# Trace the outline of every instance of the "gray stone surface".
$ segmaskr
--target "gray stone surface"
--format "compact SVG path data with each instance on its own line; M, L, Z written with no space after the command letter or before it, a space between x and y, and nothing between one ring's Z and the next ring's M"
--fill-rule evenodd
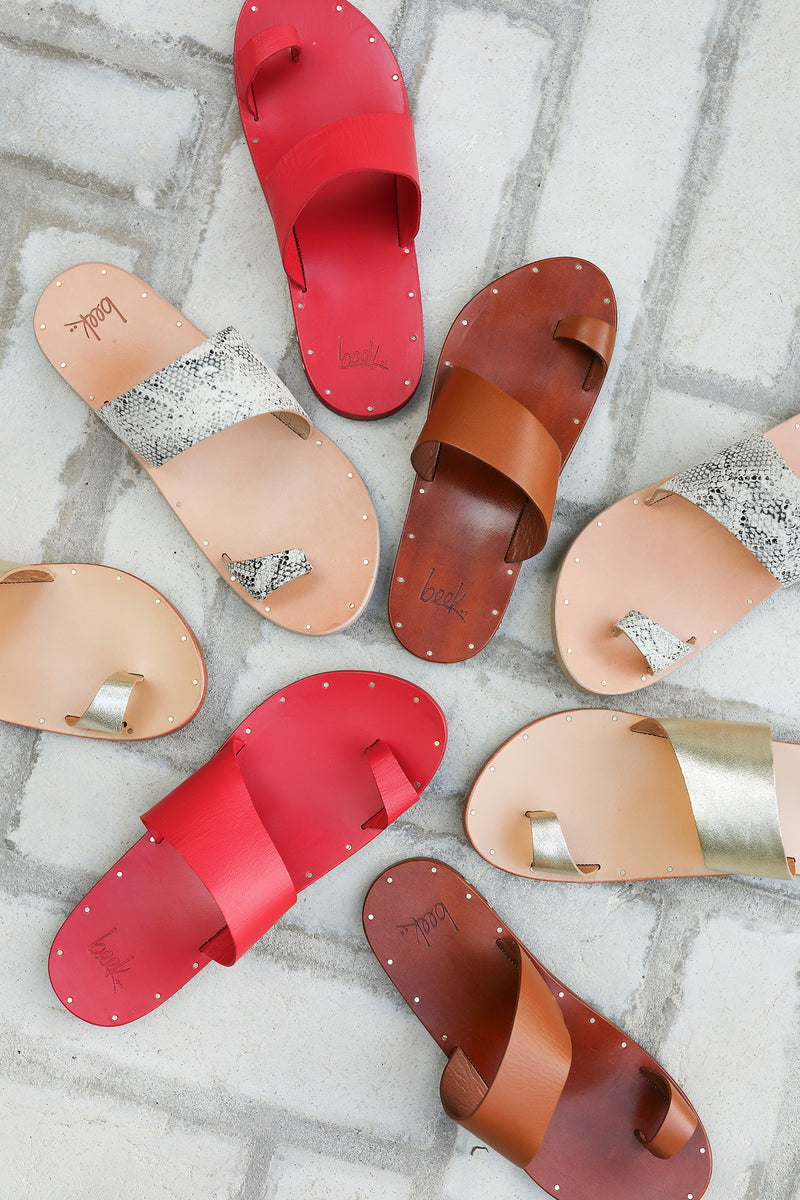
M427 363L419 393L403 412L378 424L353 424L323 409L305 384L270 220L241 135L232 84L233 0L0 0L2 355L0 362L0 552L5 559L102 561L139 574L167 593L192 623L208 656L208 703L192 725L162 741L118 747L0 726L0 1078L5 1114L0 1137L0 1200L55 1200L112 1195L124 1200L479 1200L534 1200L544 1192L448 1122L437 1105L438 1051L380 973L360 933L360 902L374 875L396 859L423 852L464 871L551 969L659 1057L683 1084L704 1119L716 1157L709 1200L790 1200L800 1197L800 1121L793 1074L799 1053L798 894L793 886L732 879L585 887L531 883L494 872L467 847L460 826L461 800L484 758L525 722L552 711L591 703L561 676L550 644L548 592L568 540L605 504L798 410L798 301L797 6L788 0L627 0L364 0L363 7L396 46L416 119L425 209L419 242ZM315 885L234 970L211 967L153 1016L125 1029L98 1030L73 1019L53 997L45 956L60 920L138 833L138 813L205 761L246 712L278 687L311 672L351 667L394 671L433 691L449 716L450 741L443 767L419 806L347 864ZM357 464L374 496L384 547L376 593L360 623L332 639L301 639L263 622L222 583L130 458L52 371L34 342L30 315L43 285L65 265L102 257L134 270L208 332L235 323ZM485 282L527 260L570 253L596 260L615 286L621 315L618 348L601 400L564 475L549 547L523 570L501 632L477 659L453 667L420 663L396 644L384 615L388 581L411 478L407 457L421 423L440 342L460 306ZM629 705L645 714L770 719L777 737L800 742L798 596L778 594L697 659Z

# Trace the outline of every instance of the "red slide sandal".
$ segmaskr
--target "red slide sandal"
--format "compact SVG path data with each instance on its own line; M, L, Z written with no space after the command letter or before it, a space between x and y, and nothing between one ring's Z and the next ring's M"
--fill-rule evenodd
M439 766L446 743L446 722L438 704L416 685L391 675L357 671L335 671L305 678L272 695L242 722L208 763L141 817L148 831L85 896L58 931L49 956L52 987L70 1012L91 1024L107 1026L127 1024L158 1007L212 960L230 966L290 908L300 890L351 856L414 803Z
M347 0L261 0L243 5L233 45L236 85L243 127L259 180L269 205L288 282L303 364L311 386L323 402L342 415L364 420L386 416L406 404L419 382L423 360L422 317L414 240L419 223L420 197L413 125L402 76L393 52L376 27Z

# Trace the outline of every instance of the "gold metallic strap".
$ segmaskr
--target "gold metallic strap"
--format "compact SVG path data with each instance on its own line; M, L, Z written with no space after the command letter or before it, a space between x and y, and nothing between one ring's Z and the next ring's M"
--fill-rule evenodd
M122 732L124 718L134 685L143 679L142 675L125 672L117 672L108 677L98 690L95 696L81 717L67 715L64 720L71 727L110 734L118 734Z
M561 825L555 813L551 811L527 811L524 816L530 819L532 838L532 856L531 869L548 874L578 878L591 874L599 869L599 864L579 865L575 863L568 849Z
M785 879L793 879L795 871L794 859L787 859L782 839L774 777L770 728L764 724L675 719L644 719L632 725L631 732L668 738L682 773L691 805L706 867L713 872Z

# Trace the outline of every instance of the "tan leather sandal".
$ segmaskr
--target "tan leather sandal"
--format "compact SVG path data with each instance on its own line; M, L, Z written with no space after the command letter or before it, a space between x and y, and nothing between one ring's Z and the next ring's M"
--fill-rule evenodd
M800 847L800 745L771 741L768 725L698 720L644 718L625 712L589 708L544 717L518 732L491 757L476 778L464 807L464 828L475 850L490 864L518 876L559 881L600 882L729 874L792 880Z
M363 922L367 939L382 968L447 1059L439 1090L445 1112L480 1143L507 1157L556 1200L700 1200L711 1176L711 1153L705 1130L688 1098L652 1056L557 979L525 947L468 881L442 862L417 858L388 867L373 883L364 903Z
M654 683L712 642L775 591L800 579L800 417L794 417L762 435L751 435L690 470L636 492L600 513L573 542L558 573L553 593L552 624L555 649L563 670L579 687L596 694L609 695L635 691Z
M168 302L132 274L108 264L88 262L65 271L46 287L35 312L35 333L41 349L65 380L127 445L211 563L250 607L282 627L310 635L331 634L355 621L368 602L377 573L379 539L376 515L364 484L346 456L316 428L293 396L231 326L208 339Z
M199 644L181 615L160 593L136 577L106 566L67 563L30 566L0 561L0 721L77 736L130 741L161 736L184 726L200 711L207 691L206 664Z

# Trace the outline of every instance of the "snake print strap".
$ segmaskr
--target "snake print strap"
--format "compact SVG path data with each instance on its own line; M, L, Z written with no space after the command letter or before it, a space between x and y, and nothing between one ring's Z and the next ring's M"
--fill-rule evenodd
M271 413L304 439L310 435L312 424L306 413L273 371L256 356L234 327L228 327L191 350L144 381L98 409L96 414L150 467L157 468L205 438L256 415Z
M790 586L800 580L800 480L769 439L756 433L727 448L706 462L679 474L661 485L645 503L652 504L670 493L678 494L704 510L739 540L783 586Z
M685 642L645 614L636 610L631 610L616 623L611 631L613 635L625 634L638 648L648 663L649 673L654 675L677 662L691 652L695 639Z
M231 578L236 580L255 599L259 601L285 584L313 570L312 566L302 549L293 548L262 557L237 561L225 560L226 569L230 572Z

